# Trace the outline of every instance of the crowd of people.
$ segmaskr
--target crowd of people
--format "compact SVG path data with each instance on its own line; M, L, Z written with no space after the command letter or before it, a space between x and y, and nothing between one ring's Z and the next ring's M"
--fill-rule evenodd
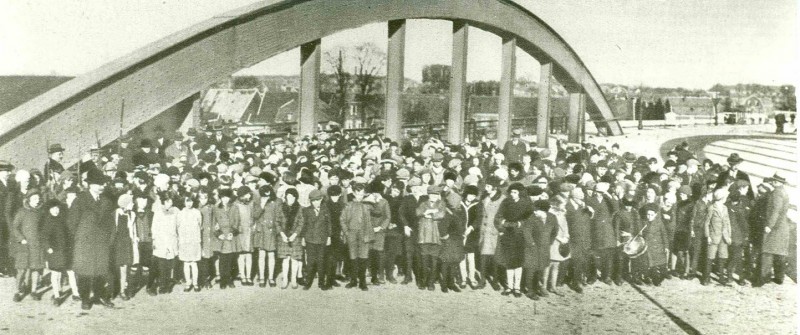
M699 161L685 142L668 152L663 160L621 151L619 146L558 143L554 153L523 141L519 129L502 148L486 138L456 144L415 136L400 143L374 134L356 136L336 129L294 141L262 135L238 135L213 124L204 129L172 134L158 131L153 139L124 136L111 148L90 150L74 167L63 167L64 146L51 144L43 169L19 170L7 161L0 161L0 271L17 279L13 301L39 300L50 286L56 307L71 295L86 310L94 304L113 306L113 299L127 300L142 291L152 295L170 294L177 285L187 292L248 286L312 289L315 278L321 291L343 286L367 291L370 285L414 284L421 290L452 292L492 289L508 296L539 299L567 288L581 293L586 285L660 285L665 280L694 279L707 286L713 275L720 283L758 286L782 282L790 240L786 178L777 173L757 186L738 168L743 159L733 153L725 162Z

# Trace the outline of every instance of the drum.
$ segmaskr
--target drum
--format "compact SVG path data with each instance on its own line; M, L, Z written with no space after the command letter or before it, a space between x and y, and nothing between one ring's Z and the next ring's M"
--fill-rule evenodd
M645 239L641 235L637 235L637 236L631 239L623 245L623 251L629 258L633 259L638 257L644 254L647 250L647 245Z

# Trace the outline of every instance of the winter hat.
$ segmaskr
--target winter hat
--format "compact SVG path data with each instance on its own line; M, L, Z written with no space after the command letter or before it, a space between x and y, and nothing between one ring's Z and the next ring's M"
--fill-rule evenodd
M464 187L463 195L462 195L465 199L466 197L466 196L471 194L472 195L478 196L480 192L477 186L473 185L468 185Z

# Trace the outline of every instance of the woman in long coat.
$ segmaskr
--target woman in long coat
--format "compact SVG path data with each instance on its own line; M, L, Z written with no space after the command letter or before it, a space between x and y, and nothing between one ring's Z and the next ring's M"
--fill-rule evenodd
M25 294L30 293L35 300L39 300L40 296L36 295L36 291L41 269L44 269L44 257L40 227L41 209L40 211L41 198L38 192L29 191L25 196L22 206L17 212L12 223L11 228L13 252L17 274L17 286L18 292L14 297L14 301L18 302L22 300Z
M479 238L481 226L483 218L483 208L482 204L479 200L479 190L477 186L471 185L466 185L462 197L464 199L454 213L465 230L461 233L465 236L463 241L465 256L459 263L461 278L460 288L465 288L468 281L470 286L474 289L476 284L475 253L479 251Z
M782 181L776 176L772 182L774 189L767 197L767 201L764 214L764 230L763 238L760 280L756 283L761 286L771 267L774 267L774 282L780 284L783 282L785 269L785 259L788 255L791 238L790 226L787 214L790 205L788 193L786 191Z
M497 282L503 275L496 265L495 256L494 258L497 245L498 231L495 225L495 218L501 204L506 198L499 189L497 183L488 183L484 186L486 193L482 202L483 212L479 240L479 249L481 260L479 265L481 277L478 287L483 288L488 280L493 289L498 290L501 289Z
M233 265L236 260L237 253L240 252L239 241L236 237L239 231L239 221L238 210L233 204L231 200L233 196L231 189L223 189L219 191L220 204L214 210L214 222L215 234L220 242L219 248L220 252L219 268L220 282L220 288L224 289L229 287L231 288L235 287L233 283Z
M647 257L647 264L649 269L648 274L644 281L647 284L651 283L657 286L664 280L663 273L667 264L668 243L667 232L661 220L659 212L659 206L655 204L647 204L641 208L641 213L645 221L646 226L643 231L642 236L647 244L647 250L644 256Z
M286 289L291 282L293 289L298 288L297 278L301 270L301 261L303 253L303 248L301 242L297 237L303 228L303 222L302 213L298 200L298 191L294 188L288 188L284 194L284 201L281 207L285 220L277 227L280 237L277 248L277 257L283 258L282 265L282 277L283 282L282 289Z
M258 261L259 277L259 286L263 288L268 282L271 288L277 286L274 279L275 261L275 252L277 248L277 236L278 226L282 224L284 219L281 207L281 202L277 200L272 187L268 185L264 185L259 188L260 199L254 204L253 213L255 228L253 234L253 248L257 249L259 253ZM265 277L265 268L268 269L267 273L267 277Z
M522 276L522 268L524 260L524 239L521 229L527 220L531 220L531 216L533 215L532 204L525 192L524 186L519 183L512 183L508 189L508 197L501 204L495 219L495 224L499 232L498 242L496 254L497 263L502 267L506 269L506 282L507 286L502 295L508 295L512 294L516 297L522 297L520 290Z
M64 271L68 270L72 252L71 244L69 238L66 222L65 206L57 200L52 199L47 202L43 208L45 211L41 227L43 249L45 252L45 258L48 268L51 272L51 284L53 292L53 299L59 299L61 292L61 277Z

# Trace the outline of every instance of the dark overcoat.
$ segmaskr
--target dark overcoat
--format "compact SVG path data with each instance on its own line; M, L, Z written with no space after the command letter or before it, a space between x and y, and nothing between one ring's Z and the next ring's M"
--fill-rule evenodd
M591 214L587 209L576 206L571 200L566 206L567 210L565 215L567 220L570 237L570 245L571 253L573 258L580 257L584 257L589 254L592 246L591 229Z
M111 247L114 235L114 221L113 214L116 207L105 193L101 194L96 201L89 191L83 191L76 198L68 214L68 225L74 237L73 260L73 269L76 274L82 276L109 276Z
M601 201L596 198L596 196L586 197L586 204L594 210L594 213L591 220L592 242L592 248L598 250L616 247L616 238L617 234L614 229L611 216L612 213L609 200L607 197L603 196Z
M525 241L525 258L523 266L527 271L541 271L550 264L550 247L555 238L558 231L558 227L557 218L551 213L547 213L547 217L544 221L535 216L525 222L522 228L522 234Z
M62 206L60 215L54 217L46 212L42 221L42 237L43 249L45 252L45 258L48 264L48 268L52 271L64 271L71 267L70 261L72 257L72 247L66 221L66 213L65 215L66 206ZM47 253L47 249L52 249L53 253Z

